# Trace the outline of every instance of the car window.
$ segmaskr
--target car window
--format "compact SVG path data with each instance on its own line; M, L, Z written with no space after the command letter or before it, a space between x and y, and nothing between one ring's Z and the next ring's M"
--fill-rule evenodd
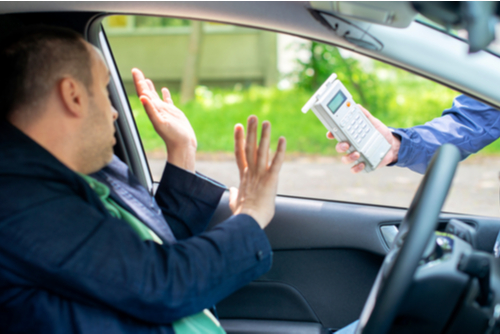
M237 26L172 18L137 16L109 16L102 23L122 78L155 182L160 180L167 156L163 142L156 134L135 93L130 70L134 67L140 68L146 76L155 82L157 90L164 86L169 88L174 102L188 117L196 133L198 142L197 165L198 171L229 186L238 186L238 174L233 155L233 128L236 123L245 124L247 116L254 114L261 120L269 120L272 125L272 148L280 135L287 137L287 160L281 172L278 193L284 195L392 206L407 207L422 176L405 168L385 167L370 173L352 174L335 149L336 142L326 139L326 130L313 113L301 114L301 108L330 74L335 72L357 102L390 127L403 128L421 124L441 115L459 93L436 83L386 64L336 47L282 34ZM445 211L485 215L498 215L498 158L493 154L500 151L500 144L495 142L478 154L461 163L449 197L444 208Z

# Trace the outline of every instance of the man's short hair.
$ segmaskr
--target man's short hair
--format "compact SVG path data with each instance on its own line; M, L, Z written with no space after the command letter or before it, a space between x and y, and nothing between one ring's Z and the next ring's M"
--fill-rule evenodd
M8 36L0 43L0 120L8 118L15 110L21 107L28 109L34 108L47 97L58 81L66 76L70 76L83 83L89 92L91 92L92 80L91 68L92 64L91 55L79 34L71 30L63 28L38 25L24 28L15 33Z

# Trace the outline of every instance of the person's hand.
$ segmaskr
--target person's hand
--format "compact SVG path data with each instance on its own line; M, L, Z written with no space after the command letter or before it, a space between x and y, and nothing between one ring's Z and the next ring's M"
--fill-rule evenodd
M373 116L372 116L370 112L363 107L358 105L367 118L391 145L391 148L379 165L378 168L385 166L393 162L397 161L400 144L400 140L394 136L388 127L379 120ZM360 158L360 152L355 151L345 155L341 159L344 164L350 164L354 162ZM350 146L348 142L339 142L336 146L336 150L340 153L344 153L349 150ZM354 173L358 173L362 171L365 167L365 163L359 163L352 167L351 170ZM328 131L327 136L328 139L333 139L335 138L332 133Z
M286 139L280 136L279 140L277 150L271 163L269 163L269 153L271 126L267 121L263 122L260 142L257 148L257 135L258 121L257 117L252 115L248 119L248 131L246 139L242 124L237 124L234 131L235 143L235 152L236 160L240 175L240 184L239 189L233 188L230 189L230 199L229 204L233 214L247 214L253 217L262 228L265 228L269 223L274 215L275 209L275 200L277 189L279 172L284 160L286 145Z
M159 97L151 80L145 78L142 72L135 67L132 71L133 79L138 96L146 111L148 116L152 123L155 130L164 141L167 147L168 157L168 162L179 167L195 173L195 163L197 144L195 133L189 121L182 111L173 104L169 90L165 86L162 90L163 100Z

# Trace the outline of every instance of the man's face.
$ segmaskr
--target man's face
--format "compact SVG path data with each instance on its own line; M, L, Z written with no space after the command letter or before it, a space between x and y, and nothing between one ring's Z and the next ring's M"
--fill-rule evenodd
M87 43L86 44L92 56L92 86L89 92L88 115L84 127L84 136L82 145L86 148L84 156L91 158L85 162L87 169L92 172L98 171L105 166L111 161L113 154L113 147L116 142L114 135L115 130L113 122L117 119L118 115L116 111L112 106L109 97L107 88L110 78L109 71L100 53L96 51L94 47Z

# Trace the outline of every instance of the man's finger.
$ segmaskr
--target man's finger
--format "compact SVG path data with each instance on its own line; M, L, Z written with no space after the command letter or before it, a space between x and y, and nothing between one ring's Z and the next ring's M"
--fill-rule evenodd
M358 106L368 119L373 123L372 120L374 117L369 111L362 106L358 104Z
M165 87L163 87L161 91L162 91L163 101L167 103L172 103L173 105L173 101L171 97L170 91Z
M234 129L235 151L235 156L237 165L240 172L240 177L241 177L244 170L247 166L247 163L245 153L245 138L244 129L242 125L240 124L236 124Z
M141 97L140 95L140 100L144 107L149 118L153 124L154 125L158 123L159 121L158 115L153 103L152 102L149 98L149 97L142 95Z
M149 89L150 90L151 90L154 95L154 97L159 99L160 98L157 92L156 91L156 90L153 83L150 79L145 79L147 85Z
M360 156L359 152L356 151L348 155L342 157L341 161L345 164L350 164L354 162L360 158Z
M131 72L132 72L133 80L137 95L139 96L142 95L142 89L140 89L140 82L145 79L144 75L143 75L142 71L136 68L133 68Z
M345 142L338 142L336 146L336 151L339 153L344 153L348 150L350 146L349 143Z
M247 165L250 170L254 170L256 162L256 153L257 155L256 149L257 127L258 120L256 116L252 115L248 117L247 131L247 135L245 149Z
M277 150L274 157L269 170L272 174L276 174L277 175L281 169L283 163L285 158L286 144L286 140L284 137L280 137L278 141L278 145Z
M267 120L262 123L262 128L261 137L257 153L257 168L259 172L266 170L267 166L269 150L270 141L271 125Z
M364 170L365 166L364 162L356 165L351 168L351 172L355 174L359 173Z
M133 69L132 73L133 75L133 79L135 88L138 96L145 95L146 95L151 98L154 98L154 95L150 94L153 92L149 89L149 87L145 78L144 77L143 73L139 70L137 69Z
M139 96L146 96L150 99L152 100L156 100L157 96L157 95L154 91L150 90L146 80L141 80L138 84Z

